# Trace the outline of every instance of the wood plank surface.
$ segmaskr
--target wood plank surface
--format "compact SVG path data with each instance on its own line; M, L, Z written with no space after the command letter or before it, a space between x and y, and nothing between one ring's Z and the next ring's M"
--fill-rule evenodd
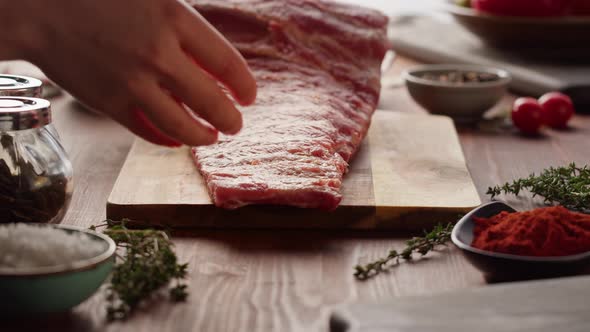
M587 291L590 287L590 277L577 277L564 279L514 283L483 288L478 288L446 293L437 296L407 297L381 303L351 305L338 310L331 318L330 332L446 332L467 331L490 332L519 332L524 331L547 332L590 332L590 307L588 306Z
M142 140L136 141L129 154L107 203L107 217L116 220L128 218L142 225L155 225L179 228L207 227L222 228L337 228L419 230L431 228L437 223L455 220L458 215L466 212L479 205L480 200L466 165L453 122L447 117L422 115L407 115L379 110L374 116L372 126L360 151L351 164L343 183L343 201L335 211L321 211L314 209L302 209L279 206L250 206L234 210L226 210L215 207L208 193L204 180L198 172L190 155L189 148L171 149L150 144Z
M401 265L390 272L365 282L356 281L352 275L354 265L382 257L392 248L402 248L409 235L396 232L369 232L297 230L225 230L187 230L173 238L180 260L189 264L189 297L186 303L173 305L160 301L149 304L128 321L108 324L105 320L103 293L99 293L70 312L62 315L46 317L17 317L0 321L0 331L90 331L128 332L241 331L327 331L330 313L336 308L346 304L388 301L400 296L431 295L453 290L486 285L481 273L469 264L457 250L451 247L414 263ZM72 203L63 223L87 227L105 219L105 204L133 141L132 135L108 119L78 109L67 96L54 100L54 113L56 124L75 169L75 190ZM550 165L561 165L573 161L590 164L590 117L577 115L568 131L547 131L539 138L525 138L511 132L489 132L468 128L459 128L459 135L468 165L481 198L487 202L485 192L488 186L539 171ZM381 108L406 113L418 114L424 112L411 99L404 88L383 90ZM401 56L387 76L396 79L403 70L417 63ZM523 199L510 201L517 209L532 208L538 201ZM502 107L510 102L511 96Z

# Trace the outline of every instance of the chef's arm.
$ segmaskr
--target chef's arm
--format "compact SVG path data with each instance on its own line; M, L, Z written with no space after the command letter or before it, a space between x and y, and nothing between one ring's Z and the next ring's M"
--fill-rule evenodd
M107 114L138 135L154 143L173 146L182 144L201 145L215 142L219 131L229 134L237 133L242 125L241 114L218 85L223 84L232 93L235 100L244 105L251 104L256 96L256 83L244 59L223 37L192 8L179 0L41 0L0 0L0 19L3 25L0 34L0 59L22 58L37 65L54 81L84 103Z

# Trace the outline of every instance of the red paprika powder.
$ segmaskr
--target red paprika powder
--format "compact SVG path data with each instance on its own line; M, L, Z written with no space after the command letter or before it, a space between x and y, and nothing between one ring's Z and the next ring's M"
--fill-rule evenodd
M572 212L562 206L556 206L515 213L503 212L491 218L475 218L474 239L471 246L484 250L510 254L530 256L562 256L582 253L590 250L590 215Z

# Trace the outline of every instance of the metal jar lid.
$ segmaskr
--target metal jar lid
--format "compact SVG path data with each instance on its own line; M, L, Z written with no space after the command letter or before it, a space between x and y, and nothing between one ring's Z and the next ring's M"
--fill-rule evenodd
M44 99L23 97L0 97L0 131L14 131L31 129L35 128L39 128L51 123L51 111L50 102Z
M0 96L10 96L33 97L40 97L42 90L42 82L37 79L29 77L13 75L0 74Z

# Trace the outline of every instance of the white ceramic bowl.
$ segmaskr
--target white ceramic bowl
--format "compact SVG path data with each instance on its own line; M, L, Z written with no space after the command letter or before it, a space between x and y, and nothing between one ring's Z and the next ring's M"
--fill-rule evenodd
M404 78L408 91L415 101L431 113L448 116L460 123L466 123L475 122L483 117L484 113L498 103L506 93L512 76L504 70L490 67L474 65L445 64L443 65L428 65L411 68L404 73ZM454 71L484 73L496 75L498 79L486 82L450 83L421 78L426 74L441 74Z

